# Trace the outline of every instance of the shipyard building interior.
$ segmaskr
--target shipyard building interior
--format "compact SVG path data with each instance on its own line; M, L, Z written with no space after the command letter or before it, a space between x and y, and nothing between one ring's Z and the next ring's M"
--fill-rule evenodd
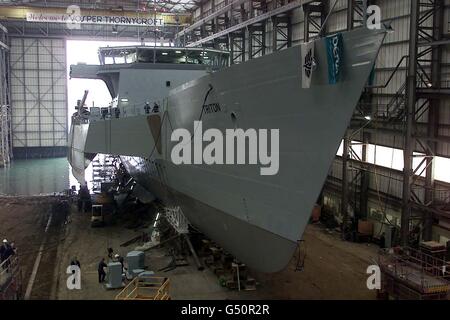
M118 300L255 299L448 300L450 248L450 0L168 0L38 1L1 1L0 8L0 238L3 242L0 272L0 299L114 299ZM257 122L258 110L282 113L287 100L300 110L310 94L299 95L279 89L277 82L288 65L299 66L291 88L325 95L328 87L314 89L324 61L322 39L343 39L344 45L368 29L367 38L358 38L355 48L377 42L368 37L379 32L385 35L369 74L350 116L334 147L320 139L331 129L331 113L314 116L307 129L289 127L289 134L299 133L290 143L310 145L321 154L332 152L333 159L299 160L288 167L294 177L311 177L311 181L301 181L301 186L309 185L318 192L287 193L275 201L281 191L271 193L262 187L256 200L240 198L247 213L246 224L253 223L253 208L273 208L272 218L261 222L268 234L279 230L280 240L268 240L265 245L239 247L231 239L242 232L257 237L260 233L231 219L217 232L188 212L193 206L207 216L217 202L231 210L233 197L216 199L214 189L221 190L223 176L210 179L211 189L207 204L191 204L192 198L184 199L183 188L201 190L195 177L177 190L170 172L157 182L163 195L175 191L180 204L168 204L135 180L130 165L151 167L158 172L167 168L148 158L161 151L160 138L164 124L179 125L185 115L180 107L180 118L155 115L184 99L198 103L193 112L205 121L229 108L213 100L220 78L192 97L196 81L183 85L199 73L208 77L223 73L237 97L244 97L239 108L245 109L246 101L275 101L270 107L255 107ZM285 202L304 206L294 214L306 216L304 225L298 221L298 238L283 236L292 221L281 217ZM125 160L127 145L135 145L148 133L155 143L141 160ZM90 121L89 132L111 130L104 147L93 150L94 142L74 143ZM138 120L112 144L113 128L98 123L131 119L145 116L145 131ZM138 89L126 85L135 79L120 68L134 68L147 71L152 82L139 81ZM145 100L150 86L160 87L169 96L167 104ZM261 81L250 67L264 68L266 92L256 90ZM315 43L316 57L300 58L302 50L291 51ZM291 252L283 268L275 267L276 251ZM326 175L313 174L315 164L327 164ZM187 67L167 78L162 70L179 68L184 63ZM230 114L236 128L244 111ZM305 89L304 69L314 76ZM144 62L162 65L148 70L138 65ZM72 288L67 280L67 267L73 267ZM81 162L85 181L81 181L75 163ZM133 102L134 112L119 107ZM293 56L290 52L297 52L297 62L286 61ZM119 71L124 82L114 82ZM281 151L280 172L283 176L283 155ZM276 114L265 117L279 123ZM342 107L337 95L334 107ZM351 50L340 59L350 59ZM283 149L283 127L279 132ZM280 104L268 96L274 93ZM313 198L310 207L305 194ZM281 189L292 188L291 181Z

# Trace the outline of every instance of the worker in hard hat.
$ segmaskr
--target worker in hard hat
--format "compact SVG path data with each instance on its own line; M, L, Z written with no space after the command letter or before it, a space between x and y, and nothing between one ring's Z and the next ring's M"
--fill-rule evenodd
M124 258L118 254L115 254L114 258L116 262L120 262L122 266L122 272L124 272Z
M4 262L8 260L9 258L10 257L15 254L15 252L13 248L9 243L7 239L4 239L0 248L0 256L1 262ZM3 266L5 267L9 266L9 263L7 263Z

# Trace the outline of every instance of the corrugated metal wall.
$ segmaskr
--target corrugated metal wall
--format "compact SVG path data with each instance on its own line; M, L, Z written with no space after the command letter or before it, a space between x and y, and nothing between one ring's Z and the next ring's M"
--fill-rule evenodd
M390 24L394 31L388 34L379 54L375 69L375 85L384 85L404 56L408 55L409 45L410 10L411 2L416 0L379 0L375 3L380 7L382 22ZM383 200L384 194L390 199L402 199L403 177L402 172L371 164L369 172L369 195L367 212L368 218L374 221L377 236L382 233L386 225L393 223L399 226L401 214L401 202ZM388 85L384 88L373 89L372 103L380 113L399 91L405 88L407 59L404 59ZM328 183L335 186L324 190L324 206L333 211L339 220L341 192L342 162L340 158L336 158L330 169ZM326 29L328 33L339 32L347 29L347 8L348 0L338 0L337 4L327 23ZM403 150L405 140L401 134L395 136L379 130L370 133L369 143ZM292 45L298 45L304 41L304 14L302 9L298 8L291 13L292 36ZM442 97L439 112L439 136L450 139L450 98ZM442 87L450 88L450 47L443 47L441 76L442 80ZM436 186L434 197L439 201L449 202L448 184L436 180ZM268 20L265 25L266 35L266 54L273 52L272 33L272 23ZM436 156L450 158L450 143L441 140L437 145ZM444 34L450 37L450 0L445 0L447 7L444 14ZM361 167L361 163L352 161L348 173L352 182L359 188L360 180L352 180ZM421 188L415 188L415 192L420 202L425 200L424 186L426 181L421 177L415 183ZM428 119L428 112L424 112L417 121L426 127ZM439 241L444 230L434 227L434 239ZM363 141L362 131L354 133L353 140ZM430 62L422 61L421 65L428 71ZM246 54L248 57L248 32L246 32ZM430 54L423 57L422 60L431 60ZM359 199L350 199L356 206ZM210 10L211 6L208 2L205 11ZM431 26L432 22L430 18L427 26ZM197 10L196 15L199 16L201 10ZM421 158L414 159L417 164ZM374 155L368 154L369 160ZM416 144L416 150L421 150ZM244 6L250 5L247 1Z
M381 50L376 64L375 85L385 84L401 59L408 54L409 44L409 19L411 0L380 0L375 2L381 8L381 18L384 23L388 23L393 27L393 32L389 33ZM406 82L406 58L402 64L386 88L375 89L372 103L378 105L380 112L390 102L393 96ZM338 0L337 4L328 21L326 28L329 33L346 30L347 26L347 6L348 0ZM292 45L302 43L304 36L304 14L302 8L297 8L291 13L292 35ZM440 113L440 124L439 135L450 138L450 99L442 99ZM400 136L394 139L392 135L380 133L372 134L371 143L398 148L403 148L404 141ZM443 48L442 63L442 77L443 87L450 87L450 48ZM269 19L265 24L266 34L265 40L266 48L266 54L272 52L272 24ZM450 157L450 143L439 142L437 146L437 156ZM449 25L450 11L447 7L444 16L444 33L450 34ZM203 4L203 12L207 15L211 10L211 0ZM428 122L428 113L424 112L419 121L424 123ZM215 0L215 6L221 8L224 4L224 0ZM195 12L194 17L199 18L202 9L198 8ZM248 55L248 33L247 31L246 51ZM244 6L248 8L250 2L244 2ZM426 60L432 58L428 55L422 58ZM450 7L450 0L446 0L446 4ZM431 27L431 18L427 22ZM240 12L235 12L237 18ZM268 1L268 7L272 3ZM427 64L422 62L422 66Z
M64 39L11 38L11 99L12 121L12 135L14 158L53 157L66 155L67 137L67 92L66 47Z

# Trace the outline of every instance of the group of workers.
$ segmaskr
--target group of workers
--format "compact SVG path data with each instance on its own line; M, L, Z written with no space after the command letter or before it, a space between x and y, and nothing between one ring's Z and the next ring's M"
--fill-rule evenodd
M158 113L159 111L159 105L156 103L155 102L152 109L149 103L150 102L145 102L147 103L145 104L144 109L146 114L150 114L150 112L154 113Z
M4 239L0 248L0 264L2 264L7 261L10 257L16 254L16 251L13 243L10 244L7 239ZM5 268L9 266L9 263L5 263L4 265L4 269Z
M98 265L98 279L99 283L103 283L105 281L106 273L105 269L107 268L107 265L105 261L105 258L102 258ZM118 254L115 254L113 258L112 257L112 250L108 248L108 254L109 258L112 258L112 261L116 262L120 262L122 266L122 273L126 269L124 265L124 258Z
M101 117L102 119L106 119L110 116L114 116L116 118L120 118L121 111L119 107L111 107L107 108L102 108L101 113ZM149 102L145 102L144 108L145 114L155 113L159 113L159 105L155 102L152 107L151 107Z
M105 269L109 266L107 266L105 258L102 258L99 263L98 266L98 279L99 283L104 283L106 277L106 273ZM120 254L115 254L113 259L111 259L115 262L120 262L122 266L122 271L126 270L125 269L124 264L124 258L119 255ZM78 259L75 257L71 260L70 265L77 266L81 269L81 264Z

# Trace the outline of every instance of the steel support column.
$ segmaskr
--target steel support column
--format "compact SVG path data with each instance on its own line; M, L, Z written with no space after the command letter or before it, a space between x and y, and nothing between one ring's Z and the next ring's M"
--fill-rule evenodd
M266 39L265 25L264 23L256 27L253 25L248 27L248 58L251 59L261 56L265 55L266 43L265 45Z
M303 4L304 18L304 42L308 42L312 39L318 37L322 29L322 26L326 17L326 12L325 7L326 9L325 1L311 1L311 2Z
M371 1L369 0L347 0L347 29L351 29L365 25L367 20L367 8Z
M348 165L350 145L350 140L349 135L347 131L344 137L343 147L342 164L342 184L341 203L342 225L342 239L346 239L347 228L348 224L348 207L349 199L348 195L349 191L348 174Z
M369 195L370 177L370 173L367 166L368 160L368 145L370 141L370 133L364 131L363 135L362 158L361 157L362 163L361 178L359 203L359 213L358 218L366 219L368 214L368 199Z
M280 51L281 50L292 46L292 28L290 15L281 17L277 16L272 17L272 52Z
M437 142L433 141L428 142L429 149L426 160L425 201L426 206L434 204L435 198L434 190L435 186L434 178L435 172L435 162L433 158L437 150ZM433 26L431 35L433 43L439 43L443 38L444 12L444 0L435 0L432 9ZM431 62L431 80L433 89L441 89L441 73L442 45L432 45ZM439 117L440 99L432 97L429 102L427 134L430 139L436 138L439 134L438 123L439 125ZM422 238L427 241L432 240L432 229L433 219L432 214L426 212L424 218Z
M229 39L230 57L230 62L231 64L235 64L246 61L245 60L245 32L246 31L242 30L240 32L236 32L228 34Z
M406 118L405 129L403 183L401 227L401 244L405 246L409 245L409 239L411 214L412 200L411 202L413 178L413 156L415 140L413 136L414 134L414 127L416 96L417 70L418 29L419 13L419 5L418 1L411 1L410 26L410 38L407 77L407 82L406 93L407 97L406 104Z

